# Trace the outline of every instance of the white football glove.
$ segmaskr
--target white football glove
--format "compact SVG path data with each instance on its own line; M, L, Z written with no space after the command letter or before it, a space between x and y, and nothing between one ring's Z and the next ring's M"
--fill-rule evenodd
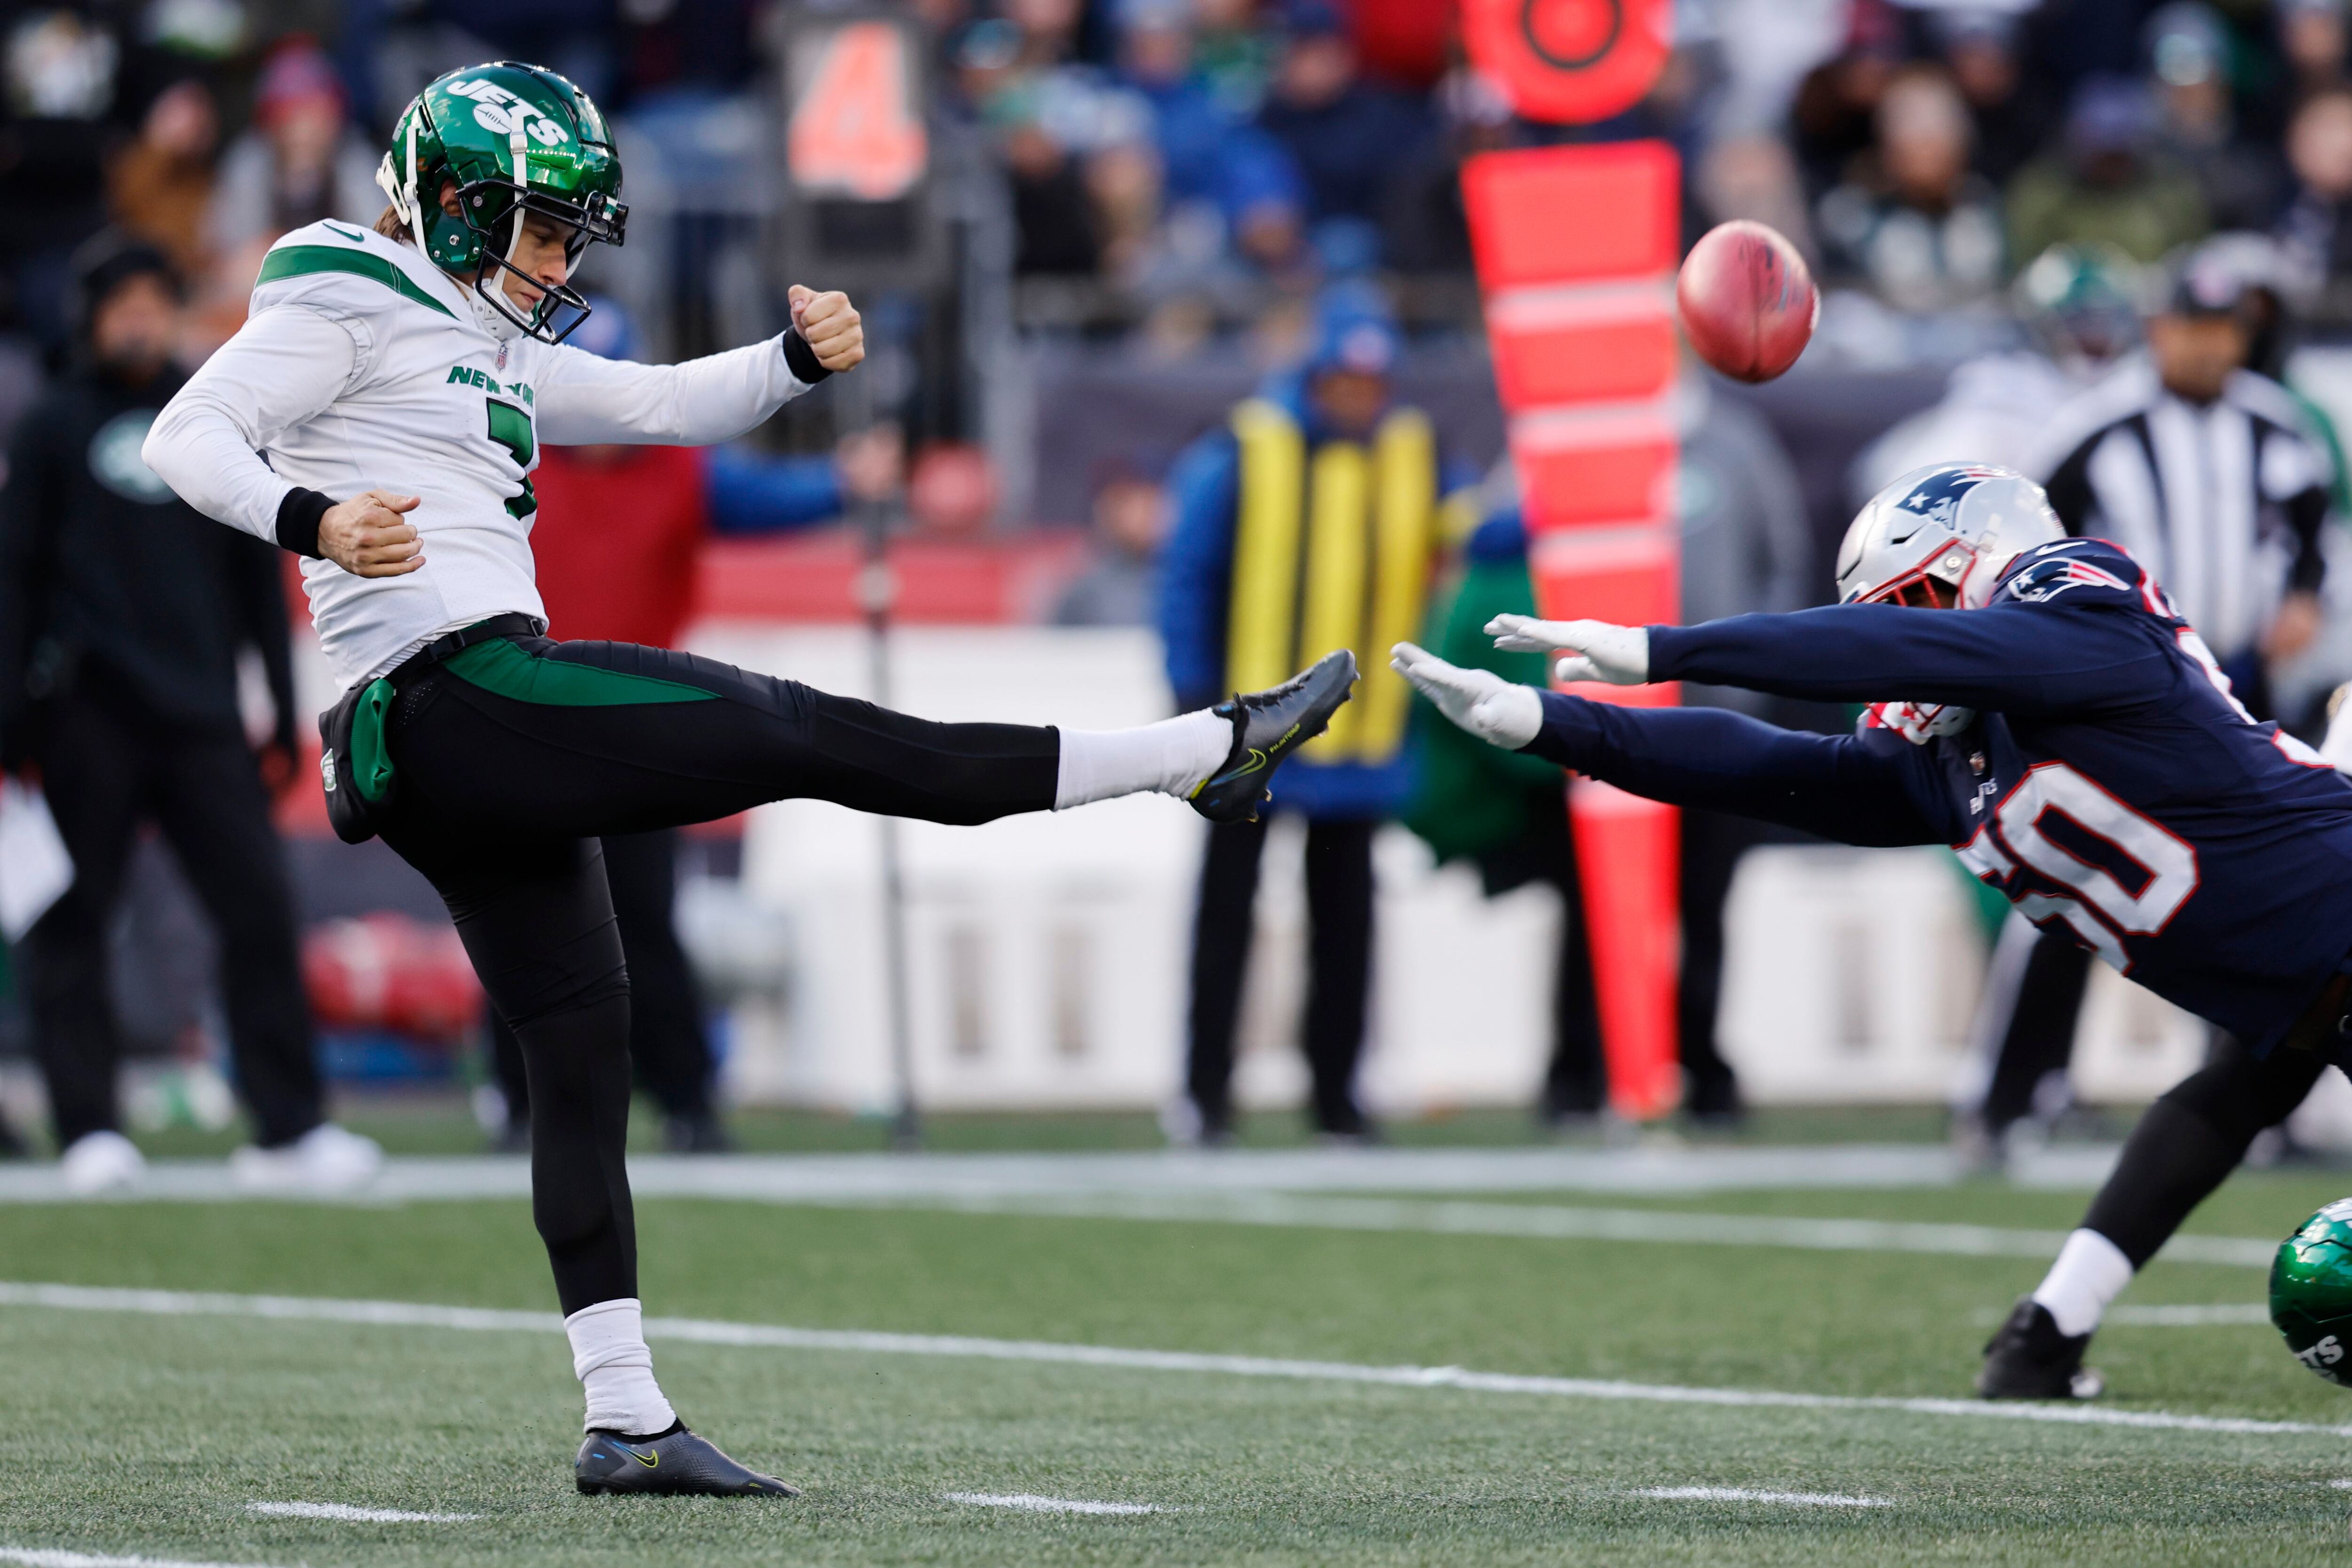
M1510 682L1489 671L1459 668L1407 641L1393 647L1391 666L1433 703L1447 719L1468 732L1496 746L1517 751L1535 739L1542 725L1541 703L1536 689Z
M1978 713L1972 709L1948 704L1921 703L1897 700L1874 704L1865 709L1865 722L1894 731L1915 745L1925 745L1937 737L1959 734L1974 722Z
M1561 681L1600 681L1616 685L1638 685L1649 682L1649 648L1646 627L1619 626L1592 620L1550 621L1507 613L1495 617L1484 628L1499 650L1567 653L1552 667L1555 677Z
M2340 772L2352 773L2352 683L2347 683L2333 693L2327 702L2328 725L2323 741L2318 750L2321 756Z

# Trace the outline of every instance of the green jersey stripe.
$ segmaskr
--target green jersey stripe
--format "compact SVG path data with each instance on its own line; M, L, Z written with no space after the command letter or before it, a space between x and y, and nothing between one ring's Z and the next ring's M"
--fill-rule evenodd
M297 245L275 248L267 255L256 280L256 287L285 279L331 271L341 271L373 279L403 296L455 320L455 313L389 260L368 252L321 246Z
M594 707L684 702L717 700L718 693L684 683L534 656L506 638L497 637L470 647L444 661L444 668L481 689L521 702L548 706Z

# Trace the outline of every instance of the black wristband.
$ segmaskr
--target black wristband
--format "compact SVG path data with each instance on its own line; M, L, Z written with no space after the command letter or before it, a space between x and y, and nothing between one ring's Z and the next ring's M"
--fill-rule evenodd
M320 525L324 515L335 503L331 498L319 492L296 486L280 501L275 526L276 541L284 548L310 559L323 559L319 544Z
M782 339L782 350L790 373L803 384L812 385L834 374L819 362L813 349L795 326L787 331Z

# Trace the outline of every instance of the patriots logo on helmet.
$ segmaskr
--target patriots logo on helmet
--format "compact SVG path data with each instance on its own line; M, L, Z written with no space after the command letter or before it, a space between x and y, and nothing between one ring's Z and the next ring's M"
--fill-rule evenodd
M1953 468L1935 473L1903 496L1894 510L1916 515L1923 523L1932 523L1949 528L1955 524L1963 498L1979 484L1997 475L1991 470L1976 468Z

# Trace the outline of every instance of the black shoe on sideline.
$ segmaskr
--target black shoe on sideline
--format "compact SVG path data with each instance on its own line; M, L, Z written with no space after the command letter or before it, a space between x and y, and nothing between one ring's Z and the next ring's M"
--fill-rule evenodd
M1304 673L1268 691L1235 695L1211 710L1234 721L1234 745L1223 765L1194 789L1190 798L1196 811L1213 823L1230 824L1255 820L1273 773L1293 751L1325 730L1333 713L1349 700L1358 671L1353 653L1343 650L1326 656Z
M575 1461L575 1482L582 1495L741 1496L796 1497L800 1489L776 1479L750 1470L681 1425L657 1436L640 1438L592 1430L587 1435Z
M1985 1347L1983 1365L1975 1382L1976 1392L1985 1399L2089 1400L2104 1392L2104 1374L2081 1363L2091 1335L2068 1336L2062 1333L2046 1307L2028 1297L2021 1300Z
M663 1143L666 1151L674 1153L711 1154L731 1152L734 1147L733 1140L716 1112L704 1110L697 1113L666 1116L664 1123Z

